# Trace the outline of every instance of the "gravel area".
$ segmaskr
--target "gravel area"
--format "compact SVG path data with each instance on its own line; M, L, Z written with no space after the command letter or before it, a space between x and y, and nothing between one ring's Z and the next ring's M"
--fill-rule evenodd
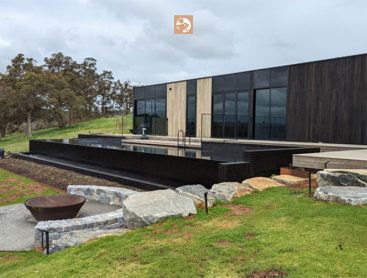
M36 226L37 222L23 204L14 204L16 205L2 206L0 208L0 251L14 251L29 250L33 248L35 239L34 228ZM95 201L89 201L85 203L77 217L79 218L111 212L120 208L116 206L103 204Z
M32 179L39 182L49 185L53 186L66 191L67 186L71 184L80 184L97 185L106 186L121 187L138 191L142 191L141 190L115 182L78 173L73 171L67 170L62 169L51 166L42 165L37 163L14 158L7 158L0 161L0 168L6 169L13 172L18 174Z

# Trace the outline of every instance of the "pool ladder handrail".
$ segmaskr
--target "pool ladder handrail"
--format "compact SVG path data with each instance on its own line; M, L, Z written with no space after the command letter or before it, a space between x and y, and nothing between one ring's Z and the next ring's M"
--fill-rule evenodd
M186 148L186 135L185 131L181 129L182 130L178 130L177 135L177 147L180 148ZM182 141L183 145L181 147L180 142L180 134L182 134Z

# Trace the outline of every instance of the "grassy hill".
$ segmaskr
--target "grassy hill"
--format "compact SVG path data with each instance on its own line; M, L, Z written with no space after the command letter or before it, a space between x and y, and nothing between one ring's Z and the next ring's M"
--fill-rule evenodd
M102 133L121 134L121 117L111 117L109 118L101 118L80 123L64 128L55 128L40 130L33 132L33 136L29 138L24 134L19 132L7 135L6 137L0 139L0 148L4 149L8 152L23 152L28 151L28 143L29 139L50 139L71 138L76 137L78 133ZM132 127L132 116L130 115L124 117L124 133L129 133L129 129Z
M201 208L196 216L185 218L172 218L148 227L135 230L125 234L100 238L46 257L36 251L18 252L0 252L0 277L240 277L326 277L367 277L367 269L365 265L367 258L367 220L366 207L357 207L317 201L309 197L303 189L272 188L265 191L242 197L229 204L218 204L210 210L208 216ZM22 202L26 198L34 194L41 195L52 194L55 190L0 169L0 205ZM35 132L33 138L67 138L74 137L79 133L121 133L115 118L106 118L85 122L68 128L43 130ZM28 138L18 132L0 140L0 146L9 151L26 151ZM126 124L124 132L128 132L129 128ZM125 122L131 122L131 116Z
M242 197L229 205L220 204L210 210L207 216L203 210L199 210L198 215L184 219L175 218L144 228L135 230L125 234L101 238L63 251L49 256L45 256L34 251L24 252L0 252L0 277L188 277L281 277L286 274L291 277L367 277L367 269L365 265L367 258L367 219L366 208L320 202L308 197L304 191L281 188L271 188L266 191ZM277 272L279 276L266 276L254 275L253 272L262 273Z

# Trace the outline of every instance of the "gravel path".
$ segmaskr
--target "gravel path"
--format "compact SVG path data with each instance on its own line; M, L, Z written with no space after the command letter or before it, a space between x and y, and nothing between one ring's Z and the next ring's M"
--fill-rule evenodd
M34 240L34 228L36 224L36 220L32 216L23 204L14 204L16 205L0 206L0 251L14 251L29 250L33 248ZM82 208L78 216L79 217L84 217L104 213L113 211L119 208L118 206L105 205L95 201L88 201Z

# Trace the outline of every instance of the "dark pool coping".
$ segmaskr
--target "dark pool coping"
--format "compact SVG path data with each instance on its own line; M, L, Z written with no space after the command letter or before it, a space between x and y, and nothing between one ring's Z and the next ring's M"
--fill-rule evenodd
M119 171L111 169L88 164L84 163L78 163L73 161L56 158L48 156L32 154L30 153L18 153L13 155L16 158L22 159L34 162L45 165L52 166L67 170L71 170L79 173L121 183L123 188L123 185L140 188L145 190L168 189L174 188L174 186L168 186L174 182L160 179L155 179L151 177L145 177L141 175L137 175L129 172Z

